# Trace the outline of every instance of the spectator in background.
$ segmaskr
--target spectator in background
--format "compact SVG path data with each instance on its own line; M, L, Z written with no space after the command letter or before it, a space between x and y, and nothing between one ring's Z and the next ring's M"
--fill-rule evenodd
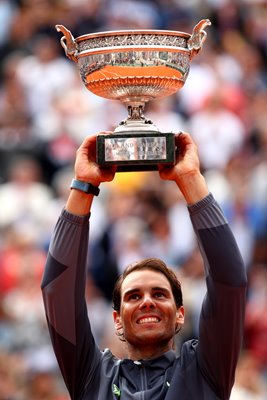
M42 182L42 170L39 161L30 156L24 155L18 156L9 160L9 166L7 176L8 180L0 186L0 201L1 205L0 214L0 227L2 228L17 221L29 221L36 225L37 233L40 228L40 235L42 234L41 227L45 219L44 211L48 202L52 199L53 193L49 186Z
M250 283L249 288L248 299L246 311L245 328L245 347L256 361L259 371L266 373L267 369L267 348L266 344L267 340L267 273L266 266L262 264L253 264L250 269L249 280Z
M201 161L203 169L215 169L224 170L234 154L237 154L240 150L245 140L245 130L243 124L235 114L226 109L222 92L218 86L215 91L208 97L203 105L203 108L194 114L190 120L190 129L195 140L199 147Z
M244 352L241 356L237 370L236 375L236 383L231 395L230 400L266 400L266 383L261 373L261 369L258 360L252 353L248 352Z
M47 35L37 35L34 39L31 49L31 54L25 56L17 65L17 75L18 79L25 91L29 109L32 115L34 116L39 113L50 108L54 93L61 93L65 90L66 82L71 85L76 76L74 68L70 64L65 62L61 57L59 44L54 39Z

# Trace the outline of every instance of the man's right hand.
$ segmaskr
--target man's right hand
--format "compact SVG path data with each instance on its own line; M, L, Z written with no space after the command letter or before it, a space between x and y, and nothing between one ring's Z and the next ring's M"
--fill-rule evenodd
M108 182L113 180L116 171L116 167L114 166L106 168L101 168L96 162L96 144L97 134L93 135L90 135L86 137L81 145L78 149L76 153L76 158L74 170L75 170L75 178L82 181L90 183L96 186L99 186L101 182ZM107 134L111 132L100 132Z
M75 177L77 179L91 184L95 186L99 186L101 182L108 182L113 180L116 171L116 167L106 168L101 168L96 162L96 141L97 135L91 135L86 137L76 153L76 157L74 169ZM65 209L71 213L78 215L87 215L90 211L94 196L83 192L79 190L73 189L71 191L66 204ZM103 133L109 133L108 131Z

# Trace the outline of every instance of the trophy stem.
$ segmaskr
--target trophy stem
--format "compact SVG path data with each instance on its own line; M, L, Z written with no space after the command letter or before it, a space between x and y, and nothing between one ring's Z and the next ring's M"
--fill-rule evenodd
M139 132L148 131L159 132L158 128L154 125L152 121L146 118L144 115L145 101L128 101L124 102L127 108L128 112L128 117L124 120L120 122L118 127L114 131L114 133L121 133L134 132L132 131Z
M128 115L127 121L128 120L144 121L147 119L144 117L144 113L145 103L131 103L127 105Z

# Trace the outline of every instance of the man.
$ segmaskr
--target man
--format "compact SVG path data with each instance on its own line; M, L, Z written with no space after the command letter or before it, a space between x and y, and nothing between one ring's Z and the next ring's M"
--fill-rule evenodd
M224 400L229 399L242 340L246 287L246 276L244 266L234 238L217 203L209 192L204 178L200 172L197 148L188 133L176 134L177 162L173 167L159 166L160 177L175 182L185 198L204 260L207 285L207 294L204 300L200 318L199 336L198 340L193 339L182 345L180 356L176 356L173 350L174 337L184 322L184 311L180 286L174 274L160 260L150 259L130 265L118 282L114 291L114 323L116 332L125 342L128 357L123 360L116 359L109 350L100 351L95 343L88 320L84 293L86 276L85 269L88 244L88 222L93 194L97 194L100 183L113 180L116 168L100 169L95 162L95 136L87 137L78 150L75 165L75 177L69 197L56 226L51 242L42 286L48 324L55 353L64 379L72 399L105 400L117 399L122 400L136 399L153 400Z

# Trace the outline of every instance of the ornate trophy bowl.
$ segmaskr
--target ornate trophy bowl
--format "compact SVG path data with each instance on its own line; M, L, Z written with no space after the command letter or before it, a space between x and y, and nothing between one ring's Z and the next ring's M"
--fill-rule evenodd
M118 100L125 104L128 110L128 117L118 125L111 135L98 135L97 142L97 161L101 166L116 165L118 171L141 170L156 170L159 163L175 164L175 158L174 133L161 133L153 123L144 116L145 102L171 95L181 89L187 78L189 72L191 60L201 49L206 37L205 27L211 24L209 20L205 19L200 21L194 28L192 34L176 31L154 30L136 30L110 31L84 35L74 38L69 30L61 25L56 25L56 29L64 35L61 39L61 43L68 58L77 63L83 83L92 93L107 99Z

